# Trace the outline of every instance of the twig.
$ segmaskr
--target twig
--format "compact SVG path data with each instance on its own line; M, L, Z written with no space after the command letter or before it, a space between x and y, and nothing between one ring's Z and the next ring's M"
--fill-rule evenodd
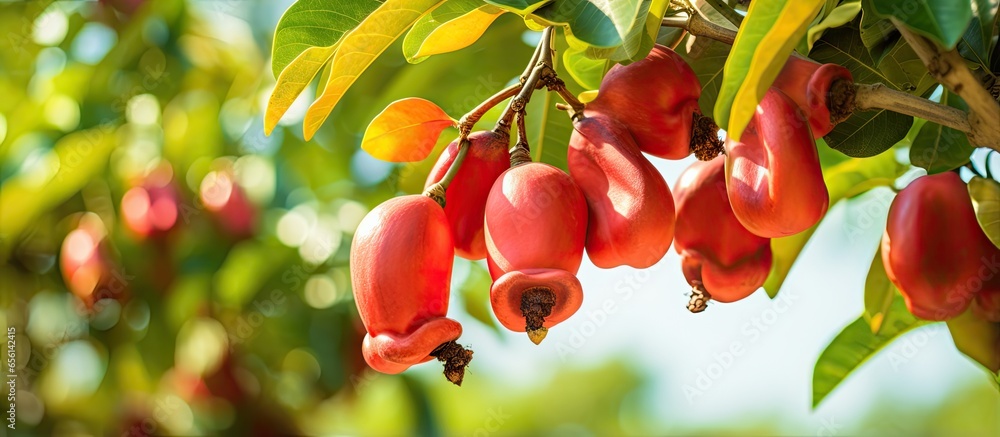
M689 11L687 16L674 16L662 18L661 26L679 28L683 29L697 37L706 37L731 45L735 42L736 35L736 31L724 27L714 23L706 17L698 9L694 8Z
M971 128L966 113L958 109L936 103L932 101L900 91L894 90L883 84L855 84L854 110L862 110L887 109L895 112L920 118L964 132L970 132Z
M971 128L967 133L971 142L1000 151L1000 105L976 79L966 65L964 59L954 50L945 50L927 38L913 32L895 17L890 19L927 67L929 72L935 79L964 100L970 109L967 121Z
M738 28L742 24L743 17L726 3L720 0L704 0L710 5L731 23Z
M553 27L547 27L543 32L539 46L537 50L538 56L534 64L530 69L530 73L524 81L519 93L511 99L502 114L494 129L495 132L509 132L511 123L516 112L522 112L528 103L533 92L540 86L543 76L554 75L552 68L552 55L551 44Z
M521 83L517 83L502 90L492 96L465 115L459 121L459 125L460 137L467 137L476 123L480 120L485 113L503 101L517 94L522 87Z

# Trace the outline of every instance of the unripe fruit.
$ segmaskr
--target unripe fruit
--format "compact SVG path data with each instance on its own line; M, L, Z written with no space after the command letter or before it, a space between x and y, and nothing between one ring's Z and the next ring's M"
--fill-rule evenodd
M453 342L461 335L462 329L458 322L445 317L448 307L454 247L447 219L442 208L427 196L410 195L390 199L372 210L359 224L352 244L350 260L352 282L356 305L367 332L362 348L367 363L375 370L391 374L399 373L414 365L430 360L432 352L441 346ZM460 371L456 374L445 373L451 381L460 385L463 376Z
M482 131L469 134L469 149L462 163L446 193L445 211L455 243L456 255L472 260L482 259L486 257L486 249L483 225L486 200L495 180L510 167L509 136L489 131ZM441 180L450 168L458 153L458 140L451 143L443 152L428 176L427 187Z
M681 174L674 190L674 199L677 213L674 248L681 256L683 272L690 285L697 291L707 291L711 298L720 302L733 302L746 297L762 286L771 269L772 257L769 239L755 235L747 230L736 217L730 205L726 190L723 156L707 162L695 162ZM702 310L704 306L691 310L696 312Z
M582 193L570 177L559 169L543 163L525 163L509 169L495 182L487 200L485 216L487 259L490 273L495 282L491 288L491 302L494 312L505 327L516 332L528 332L530 338L537 344L543 339L548 328L564 320L577 311L582 301L582 287L574 276L581 265L587 230L587 205Z
M690 147L693 113L700 112L698 102L701 86L694 72L676 52L662 45L656 45L645 59L626 65L617 65L610 69L603 79L596 99L587 104L588 109L610 116L630 129L640 150L651 155L668 159L682 159L691 153Z
M762 237L775 238L796 234L817 224L828 209L829 197L823 176L816 147L805 118L792 101L780 91L772 88L765 95L739 142L730 139L726 140L726 180L730 203L737 218L750 231Z
M842 66L834 64L821 64L792 54L787 61L785 65L771 86L779 89L795 102L809 120L813 137L817 139L828 134L846 114L836 114L832 117L828 104L832 97L831 93L834 83L840 80L852 83L853 79L849 70Z
M883 261L887 275L900 291L911 313L922 319L940 321L952 318L964 312L977 294L1000 292L1000 280L996 272L991 272L991 265L995 268L1000 252L989 240L978 223L966 185L956 173L949 172L918 178L900 192L890 206L886 228L881 243ZM988 296L982 300L988 310L992 297Z
M200 196L205 208L213 214L224 232L236 238L247 238L254 235L256 224L256 210L253 206L241 187L236 183L235 176L230 169L211 171L203 180L200 187Z
M570 140L567 158L570 175L582 191L587 201L589 213L586 247L589 258L597 267L606 268L627 265L637 268L648 268L660 260L668 250L673 239L674 223L674 204L669 188L658 171L640 152L627 128L610 117L588 111L586 118L576 122Z

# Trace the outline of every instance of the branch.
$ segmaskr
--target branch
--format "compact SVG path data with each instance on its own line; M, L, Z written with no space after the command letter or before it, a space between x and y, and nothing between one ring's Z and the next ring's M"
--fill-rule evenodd
M523 81L519 93L510 99L494 129L495 132L509 132L515 113L523 112L532 94L542 83L543 76L550 76L555 74L552 68L552 41L554 28L550 26L544 30L538 47L526 71L531 73Z
M928 68L929 73L939 82L963 99L971 110L966 122L972 127L967 132L971 142L1000 151L1000 105L979 82L968 68L963 58L954 50L945 50L930 40L909 30L902 22L895 18L891 18L893 23Z
M930 100L892 89L881 83L875 84L855 84L854 111L884 109L903 114L924 119L950 128L965 132L971 132L971 127L965 112L955 108L936 103Z
M735 42L737 32L714 23L706 17L697 8L693 8L688 12L688 16L674 16L662 18L661 26L670 27L681 28L698 37L706 37L731 45Z

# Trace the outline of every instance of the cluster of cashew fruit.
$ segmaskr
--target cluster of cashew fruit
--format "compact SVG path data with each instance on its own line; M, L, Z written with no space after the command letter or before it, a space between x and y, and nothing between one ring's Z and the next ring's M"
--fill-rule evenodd
M568 174L548 164L532 162L520 143L510 150L510 135L504 129L469 134L466 150L458 139L443 152L427 180L428 193L392 199L373 209L356 232L351 255L352 282L359 312L367 331L362 353L372 369L393 374L434 358L446 362L446 377L458 385L473 354L456 343L463 328L446 317L453 255L473 260L486 259L493 282L489 298L496 318L510 331L525 332L536 345L552 327L572 316L582 304L583 289L576 275L585 251L595 266L647 268L661 260L672 244L682 259L682 271L692 290L689 311L702 312L709 301L732 302L745 298L763 285L772 268L771 239L797 234L819 223L830 205L815 142L849 114L837 113L838 87L851 86L851 75L844 67L793 57L766 93L740 141L718 139L718 127L699 111L700 84L692 69L671 49L657 45L643 61L613 67L603 79L597 98L573 114L574 126L567 154ZM902 192L893 207L883 249L887 271L918 316L939 320L964 311L974 296L945 294L942 290L978 266L973 260L997 253L978 226L962 183L954 174L923 178ZM678 160L694 153L699 158L678 179L673 192L645 155ZM978 308L994 320L1000 307L1000 287L989 284L975 296ZM948 177L954 193L930 201L922 187ZM454 177L444 195L431 193L447 173ZM914 247L891 248L893 234L912 236L900 244ZM963 214L942 213L955 208L934 203L963 203ZM941 247L941 256L926 256L926 243ZM968 238L938 232L944 228L963 229ZM465 153L457 172L451 167Z

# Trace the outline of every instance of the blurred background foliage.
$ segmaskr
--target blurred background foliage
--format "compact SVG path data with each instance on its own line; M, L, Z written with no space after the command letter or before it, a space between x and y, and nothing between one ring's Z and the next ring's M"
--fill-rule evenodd
M593 435L689 433L816 433L807 413L751 415L743 411L720 411L720 421L685 418L684 403L662 403L658 390L681 391L682 384L652 384L652 379L670 371L671 363L644 367L618 349L581 364L564 360L543 371L526 366L504 373L482 362L525 351L502 346L523 338L498 331L486 300L490 280L480 264L457 261L452 309L481 344L462 389L446 384L433 363L395 377L368 371L359 351L364 332L352 301L347 259L353 231L367 211L390 196L420 191L433 159L401 167L377 161L357 148L367 124L389 102L408 96L427 97L456 118L517 77L538 38L510 13L499 18L482 39L468 49L407 66L397 42L353 86L312 141L302 141L301 122L310 92L298 101L271 136L263 136L262 111L274 82L268 59L273 29L287 2L247 1L111 0L0 2L0 185L0 268L4 325L17 329L17 430L10 433L27 435L276 434L400 435L405 434L520 435L531 433ZM984 384L959 386L935 403L880 403L857 414L838 432L903 433L908 430L988 432L998 430L996 391ZM533 152L549 162L562 162L571 124L540 94L529 109ZM740 403L753 406L756 396L748 390ZM437 147L442 148L457 132L447 130ZM494 123L499 107L484 118L483 127ZM843 324L824 327L831 338Z

